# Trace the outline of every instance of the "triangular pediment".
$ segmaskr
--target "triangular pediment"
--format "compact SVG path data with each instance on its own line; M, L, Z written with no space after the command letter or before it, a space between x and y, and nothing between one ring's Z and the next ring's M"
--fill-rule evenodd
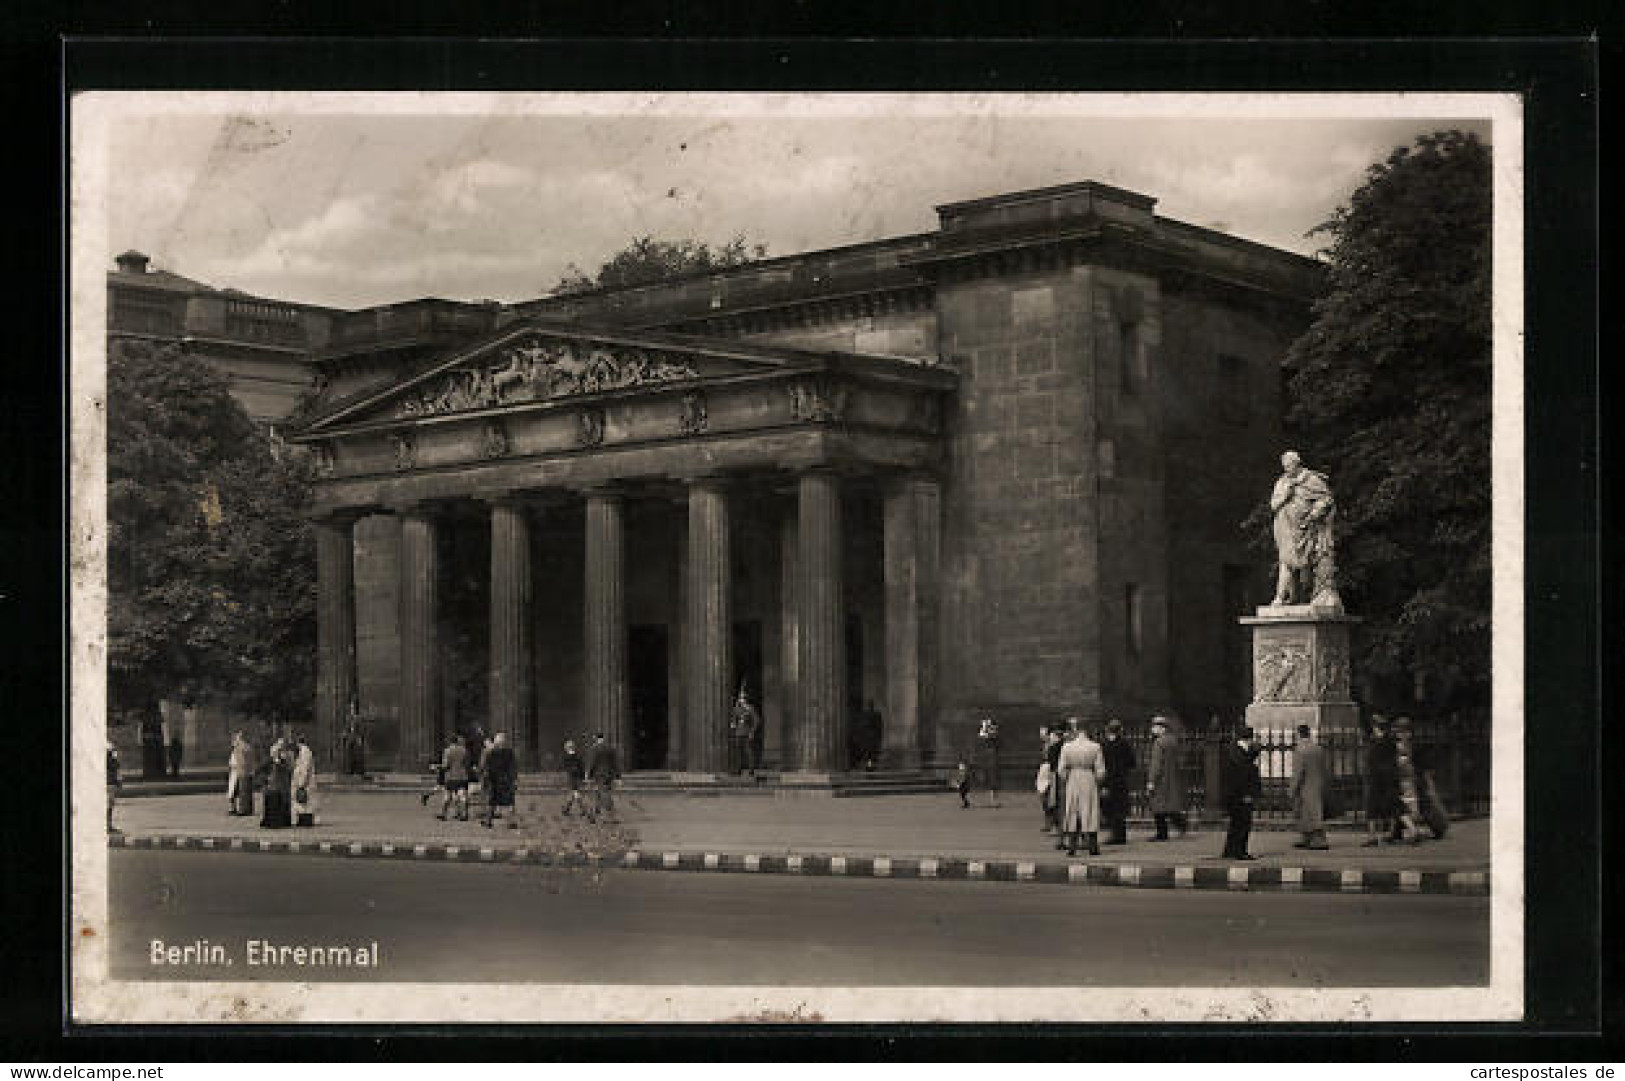
M393 383L368 390L321 412L306 428L306 433L528 406L539 403L678 387L745 375L772 373L799 366L796 359L768 348L674 334L596 330L552 324L526 323L510 326L480 341L453 350Z

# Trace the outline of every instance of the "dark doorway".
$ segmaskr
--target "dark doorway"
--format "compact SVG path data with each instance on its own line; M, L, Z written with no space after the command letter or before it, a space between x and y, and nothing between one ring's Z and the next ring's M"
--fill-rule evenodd
M847 615L845 631L846 700L845 717L847 768L859 768L864 751L857 722L862 716L864 705L864 636L861 616L855 613Z
M628 660L629 706L632 734L632 746L627 757L630 769L641 770L666 768L668 741L668 633L663 625L630 627Z

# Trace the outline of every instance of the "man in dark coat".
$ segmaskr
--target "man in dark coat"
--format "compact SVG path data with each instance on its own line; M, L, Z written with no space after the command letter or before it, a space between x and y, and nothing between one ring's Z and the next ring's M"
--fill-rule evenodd
M179 780L184 751L183 739L179 731L175 731L171 735L168 745L168 761L171 777Z
M1178 739L1172 731L1167 718L1158 715L1150 722L1153 740L1147 778L1147 792L1156 830L1154 841L1169 841L1168 827L1171 820L1183 838L1189 827L1185 808L1185 791L1180 772L1180 751Z
M1258 752L1252 728L1244 727L1239 730L1235 742L1228 746L1222 764L1222 784L1229 825L1222 858L1241 860L1256 859L1247 852L1255 802L1261 791L1261 778L1256 760Z
M1386 718L1379 714L1373 716L1371 737L1367 748L1366 771L1366 811L1368 834L1363 846L1372 847L1379 846L1382 835L1399 817L1398 749Z
M606 739L603 733L598 733L590 750L587 763L587 775L593 786L593 805L588 817L594 823L601 814L612 822L616 821L612 790L621 773L618 749Z
M1133 749L1123 737L1123 723L1114 717L1106 723L1102 748L1105 770L1105 776L1101 798L1103 824L1110 835L1105 843L1112 845L1123 845L1127 843L1127 818L1130 808L1130 791L1131 775L1137 764Z
M519 817L517 809L518 761L513 749L508 745L506 734L499 732L493 738L493 744L485 754L481 768L482 784L487 795L486 814L482 824L490 829L498 809L505 808L509 811L509 829L519 829Z

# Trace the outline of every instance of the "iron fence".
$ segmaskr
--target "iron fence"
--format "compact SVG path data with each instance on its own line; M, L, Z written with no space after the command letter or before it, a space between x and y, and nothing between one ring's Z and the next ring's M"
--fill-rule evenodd
M1455 718L1412 720L1413 757L1420 770L1431 770L1442 801L1453 816L1484 816L1490 809L1490 747L1488 719ZM1224 816L1220 776L1223 756L1233 737L1229 731L1184 734L1178 742L1179 772L1184 784L1186 809L1202 819L1215 820ZM1325 733L1317 740L1326 751L1332 784L1333 821L1358 824L1364 821L1367 739L1358 733ZM1291 729L1257 729L1262 794L1255 804L1255 818L1267 822L1283 822L1295 815L1290 792L1295 738ZM1136 763L1132 776L1131 817L1151 818L1145 785L1153 740L1148 730L1126 732L1124 737L1134 751ZM1013 763L1007 753L1001 780L1007 791L1030 789L1041 756L1035 745L1030 765ZM1018 767L1024 771L1019 780L1010 772Z

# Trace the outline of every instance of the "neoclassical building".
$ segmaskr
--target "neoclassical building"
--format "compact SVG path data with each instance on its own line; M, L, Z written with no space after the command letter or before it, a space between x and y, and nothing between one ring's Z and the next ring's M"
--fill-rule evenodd
M1236 715L1249 699L1247 645L1235 618L1267 598L1269 554L1249 549L1239 524L1274 475L1280 446L1281 357L1305 324L1319 279L1312 260L1155 215L1153 198L1089 182L943 205L934 232L775 259L656 285L493 306L427 300L334 315L319 354L320 403L294 437L317 455L320 646L317 727L331 748L354 702L371 721L371 762L415 771L455 728L509 732L528 767L550 767L566 739L606 731L634 769L708 773L724 767L729 706L741 688L762 708L767 766L814 775L846 769L853 720L870 702L884 717L884 760L899 769L951 764L989 712L1021 751L1035 724L1071 712L1141 721L1152 711Z

